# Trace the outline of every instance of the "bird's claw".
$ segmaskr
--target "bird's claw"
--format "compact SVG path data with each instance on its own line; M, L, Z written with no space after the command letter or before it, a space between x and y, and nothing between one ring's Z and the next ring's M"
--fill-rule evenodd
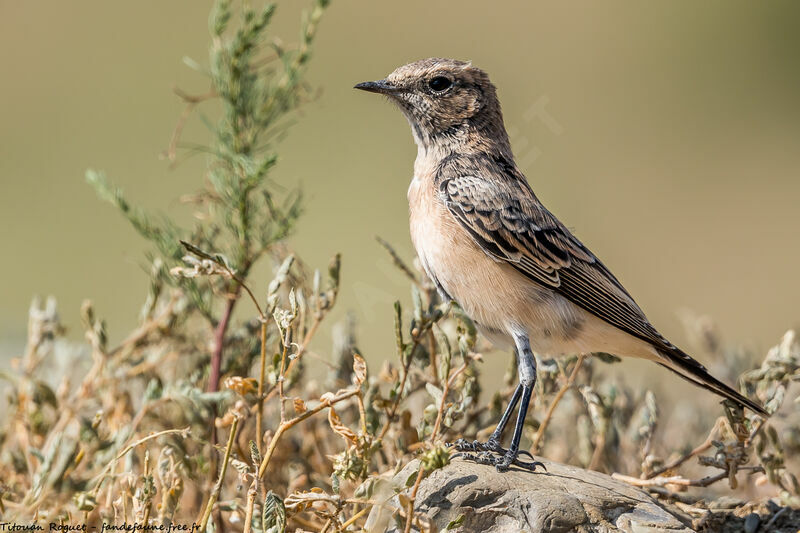
M546 471L545 465L533 458L532 454L524 450L513 452L502 447L495 439L491 439L485 443L476 440L471 442L464 439L459 439L453 443L448 443L447 446L455 449L457 453L453 454L452 458L460 458L480 464L495 466L498 471L506 471L512 465L533 472L540 466ZM518 460L521 454L531 458L531 462Z
M512 465L531 472L535 472L537 467L541 467L546 471L545 465L539 461L523 461L519 460L518 455L509 450L500 455L489 452L472 453L468 452L458 452L451 457L456 458L461 458L465 460L485 465L494 466L499 472L503 472L509 469Z
M474 452L489 452L504 453L505 451L496 440L491 439L485 443L476 440L472 441L468 441L465 439L461 438L452 443L448 443L447 446L452 447L459 452L469 451Z
M472 441L468 441L465 439L461 438L452 443L447 443L446 446L454 448L458 452L493 452L502 455L508 454L508 450L502 447L497 440L491 438L485 443L476 440ZM534 458L532 454L526 450L519 450L517 455L525 455L534 461Z

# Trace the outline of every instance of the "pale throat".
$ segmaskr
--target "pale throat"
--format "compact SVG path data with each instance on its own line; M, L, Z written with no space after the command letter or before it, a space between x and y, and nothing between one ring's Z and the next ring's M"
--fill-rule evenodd
M432 178L441 161L454 151L450 148L437 143L431 144L424 144L417 141L417 156L414 163L414 180L421 179Z

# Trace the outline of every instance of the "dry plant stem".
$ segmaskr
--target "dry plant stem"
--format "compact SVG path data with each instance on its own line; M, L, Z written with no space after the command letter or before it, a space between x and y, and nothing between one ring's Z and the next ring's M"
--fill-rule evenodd
M146 500L146 504L143 510L141 525L143 529L148 524L149 520L151 504L149 498ZM149 475L149 467L150 469L149 460L149 453L146 449L145 456L143 474L145 478Z
M429 341L429 345L430 363L429 367L433 377L433 385L440 386L440 381L437 358L437 351L436 340L434 334L433 329L430 329L428 333Z
M404 533L410 533L414 515L414 506L419 487L425 470L421 463L420 467L413 486L406 508L406 520L404 529Z
M294 358L290 360L285 370L286 371L280 375L289 374L294 366L300 359L300 358L305 352L321 322L321 318L317 316L306 334L301 345L299 346L297 351L294 355ZM274 388L264 397L264 401L267 401L273 397L278 392L278 388Z
M411 282L419 287L420 283L412 269L408 267L389 243L380 237L376 236L378 243L385 248L390 255L394 263L401 271L404 274L408 277Z
M326 533L332 524L333 523L333 519L331 518L329 518L325 523L323 527L321 528L319 533Z
M280 371L278 377L278 391L280 406L280 418L282 425L286 419L284 386L286 367L286 359L288 350L289 338L288 328L284 335L283 344L283 348L281 356L281 362Z
M446 381L442 394L436 420L430 438L430 442L435 442L440 430L447 397L450 389L458 376L466 370L467 366L466 360ZM407 505L407 512L404 533L410 533L414 515L414 505L420 484L425 472L424 468L421 464L410 495L409 501Z
M106 507L111 508L111 503L113 500L113 489L114 485L113 483L109 483L106 495ZM111 470L111 476L114 477L117 467L118 462L115 462Z
M719 429L720 422L718 419L705 441L685 455L675 460L668 463L662 467L654 471L649 474L649 479L654 478L681 465L690 459L704 452L713 446L712 441L714 440Z
M258 414L256 423L257 427L256 433L258 437L257 446L260 453L262 448L262 426L264 395L263 394L263 387L265 378L266 362L266 345L267 319L256 297L244 280L239 277L229 268L222 263L223 268L227 271L231 278L238 283L238 286L244 289L256 308L259 315L261 324L260 339L260 371L258 385Z
M322 526L309 520L303 518L297 515L287 517L287 519L296 522L305 529L311 530L314 529L318 529Z
M210 392L216 392L219 386L222 356L223 356L225 334L236 302L238 298L238 288L234 293L229 296L221 319L215 332L214 343L214 351L212 355L208 386L207 390Z
M146 442L164 435L178 433L182 434L184 436L188 436L190 432L190 427L182 429L171 429L153 433L134 442L127 446L111 461L104 468L96 477L97 483L91 493L96 496L102 483L106 476L108 471L116 465L117 461L126 455L129 451Z
M416 338L413 343L412 348L409 353L408 358L403 367L403 372L399 389L398 394L394 400L388 414L387 420L382 429L378 437L379 439L383 439L388 431L396 415L402 395L402 391L404 390L414 353L420 341Z
M224 457L220 470L219 476L217 481L207 503L204 513L200 522L201 526L199 530L202 533L207 530L208 521L212 513L213 508L219 497L230 458L236 433L238 428L239 418L237 415L233 420L229 434Z
M359 415L361 430L364 435L368 434L368 430L366 424L366 412L365 408L363 395L359 392L357 396Z
M266 320L264 313L257 299L252 291L242 278L236 275L236 273L226 266L228 265L220 264L227 272L232 279L238 283L239 287L244 289L256 308L258 313L263 320Z
M247 494L246 515L245 517L243 533L250 533L252 525L252 519L255 500L257 493L257 479L253 479L255 480L252 482Z
M530 450L532 454L538 453L541 441L553 415L557 406L567 391L571 388L586 357L586 354L581 354L578 358L574 367L564 386L560 389L551 403L534 437Z
M286 369L286 373L290 373L294 366L307 349L321 322L321 317L315 317L314 321L306 334L293 359L289 363Z
M299 415L294 418L281 423L272 438L259 468L258 476L259 480L263 477L276 448L281 436L289 429L299 423L309 418L315 414L337 403L360 393L360 389L352 389L343 391L332 398L327 398L314 408Z
M697 516L705 517L712 513L711 511L683 502L679 500L675 500L674 503L678 508L687 514ZM696 529L697 527L696 523L695 525Z
M77 390L77 394L78 398L87 398L93 389L90 385L94 382L98 381L98 377L104 368L108 358L108 354L102 350L100 346L95 344L94 342L90 342L92 349L92 355L93 363L90 369L85 376Z
M257 447L260 453L262 452L263 440L263 426L264 386L266 367L266 344L267 324L266 320L262 315L261 319L260 346L260 370L258 384L258 403L256 425Z
M718 474L695 480L687 479L680 476L671 476L665 477L661 476L649 479L641 479L616 473L612 474L612 478L640 487L661 487L667 485L706 487L718 481L729 478L728 472L723 472ZM739 471L763 471L762 466L743 466L738 468Z
M445 384L443 391L442 396L437 414L437 417L431 434L430 441L434 443L440 430L443 418L443 414L448 394L457 377L467 369L466 360L449 378Z
M702 498L695 497L682 493L673 492L663 487L651 486L647 488L648 492L667 498L675 502L679 502L686 505L695 505Z
M344 530L354 523L363 516L365 515L368 509L364 508L342 524L340 529Z
M587 466L587 470L597 470L600 465L605 447L606 443L606 433L599 433L596 441L594 450L589 465Z
M412 491L412 495L407 504L406 515L406 521L404 529L404 533L410 533L414 517L414 502L416 495L416 490ZM417 489L423 473L424 469L420 468L415 484L414 489Z

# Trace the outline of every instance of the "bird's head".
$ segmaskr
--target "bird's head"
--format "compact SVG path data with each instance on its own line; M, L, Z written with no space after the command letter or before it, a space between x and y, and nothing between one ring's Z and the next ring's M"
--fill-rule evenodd
M382 80L356 84L355 88L385 95L399 106L411 125L417 144L426 148L432 145L452 145L471 142L480 137L490 137L497 141L507 140L500 108L495 88L486 73L466 62L451 59L431 58L411 63L398 68Z

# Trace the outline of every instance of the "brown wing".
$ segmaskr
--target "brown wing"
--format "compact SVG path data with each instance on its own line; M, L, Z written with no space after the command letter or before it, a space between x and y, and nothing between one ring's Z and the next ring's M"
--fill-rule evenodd
M506 165L500 180L487 180L480 177L451 171L451 177L444 168L439 177L440 194L448 209L486 253L500 261L506 261L533 281L552 289L580 307L624 331L653 345L664 359L663 365L696 384L723 396L766 417L770 415L762 406L711 376L704 366L666 340L649 322L642 311L612 273L538 201L525 180L518 172Z
M671 350L673 346L650 324L642 311L613 274L538 201L523 178L515 178L511 181L490 181L474 175L448 176L444 173L439 182L439 191L448 209L486 253L499 260L507 262L533 281L552 289L577 305L626 332L662 348Z

